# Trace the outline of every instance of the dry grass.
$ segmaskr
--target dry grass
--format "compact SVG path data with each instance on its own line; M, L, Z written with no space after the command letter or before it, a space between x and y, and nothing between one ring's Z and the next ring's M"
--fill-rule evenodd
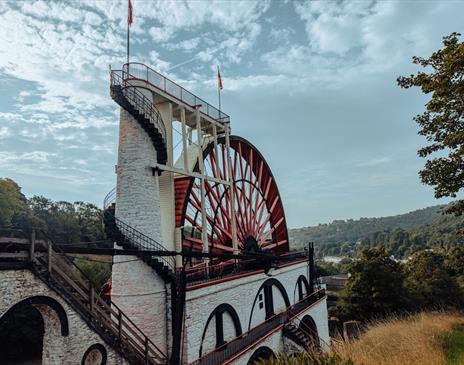
M355 364L364 365L446 365L442 344L443 333L450 331L455 324L464 323L464 315L449 313L421 313L405 319L395 318L375 323L357 340L352 342L335 342L331 348L334 353L345 359L352 359Z

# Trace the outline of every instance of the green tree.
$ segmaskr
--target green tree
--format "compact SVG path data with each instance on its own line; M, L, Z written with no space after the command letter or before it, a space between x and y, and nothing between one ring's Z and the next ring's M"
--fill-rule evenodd
M21 189L16 182L8 178L0 178L0 226L11 226L14 218L27 208L27 201L26 197L22 194Z
M421 66L429 72L419 72L408 77L398 77L397 82L401 88L419 87L426 94L431 94L424 113L413 118L420 126L419 134L424 136L431 143L418 151L419 156L430 159L426 161L424 169L419 173L423 183L433 186L436 198L447 197L455 198L464 185L464 43L459 41L460 33L454 33L443 38L443 48L433 53L429 58L413 57L413 63ZM447 210L460 216L464 211L464 200L458 200L452 205ZM438 156L434 153L439 152Z
M445 262L445 257L442 253L430 251L420 251L413 255L406 265L406 272L405 285L410 293L414 305L414 309L420 310L427 309L434 309L458 306L462 302L460 290L455 278L449 270Z
M376 317L383 317L392 313L398 312L407 308L407 296L403 284L404 277L401 265L389 257L384 247L377 248L364 248L359 257L347 266L348 272L350 276L344 289L340 297L341 301L336 310L336 314L343 319L350 319L367 320Z

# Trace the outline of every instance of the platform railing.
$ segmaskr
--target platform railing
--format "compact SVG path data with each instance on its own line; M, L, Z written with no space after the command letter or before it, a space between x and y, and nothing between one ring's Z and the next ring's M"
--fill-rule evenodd
M131 356L137 359L137 363L155 365L166 364L168 360L166 355L148 338L114 302L103 300L99 295L93 283L68 256L64 253L52 242L44 231L33 229L29 241L28 251L20 250L14 250L5 244L4 248L7 252L0 251L0 258L8 262L21 261L29 262L35 272L53 288L61 294L84 318L94 328L102 330L101 335L110 341L116 339L117 343L112 343L127 354L127 349ZM25 232L22 237L26 238L28 236Z
M141 63L132 62L124 64L123 69L129 76L131 79L144 81L188 105L195 107L199 107L200 112L220 122L229 122L231 117L210 104L185 89L153 69Z
M103 209L105 210L109 208L112 204L116 202L116 187L115 187L109 191L105 197L103 203Z
M252 346L264 340L266 335L271 334L281 328L287 323L292 320L303 311L311 306L321 299L325 297L325 291L322 289L307 296L295 304L289 307L285 310L272 316L262 323L235 338L230 341L203 355L189 365L219 365L235 359L238 356Z
M143 113L147 119L151 122L162 136L164 141L166 141L166 130L159 111L154 107L152 103L142 92L138 90L139 85L131 82L134 78L124 70L111 70L111 86L120 86L124 96L133 107L141 113Z

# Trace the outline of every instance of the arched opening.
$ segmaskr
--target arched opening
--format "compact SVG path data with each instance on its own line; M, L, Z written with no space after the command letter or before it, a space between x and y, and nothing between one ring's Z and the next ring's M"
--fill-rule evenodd
M253 365L263 360L268 360L274 357L274 353L273 352L270 348L264 346L257 349L250 358L247 364L248 365Z
M294 293L294 301L295 303L302 300L303 299L309 294L309 284L305 276L301 275L298 278L295 288Z
M43 339L44 333L44 322L41 314L34 306L15 306L8 311L5 315L0 318L0 352L2 359L5 363L10 365L27 363L28 362L41 364L42 358Z
M107 361L107 352L104 346L100 344L95 344L91 346L90 346L85 353L82 360L81 365L106 365Z
M290 302L286 291L283 285L275 278L269 278L261 286L256 295L252 306L248 329L249 329L278 313L290 306Z
M207 321L203 332L201 346L200 344L199 356L201 357L203 353L222 346L223 345L234 338L242 334L242 330L240 320L236 311L231 305L224 303L215 308L210 315Z
M58 333L64 336L68 336L68 324L66 315L64 310L58 302L52 298L41 296L36 296L24 300L16 304L7 311L0 319L0 351L2 363L8 365L31 364L41 364L43 355L44 343L44 337L47 330L47 321L43 314L43 308L46 306L55 312L60 322Z
M309 344L307 350L311 352L318 352L320 349L320 341L316 324L313 318L309 315L305 315L300 322L299 329L303 332L307 339Z

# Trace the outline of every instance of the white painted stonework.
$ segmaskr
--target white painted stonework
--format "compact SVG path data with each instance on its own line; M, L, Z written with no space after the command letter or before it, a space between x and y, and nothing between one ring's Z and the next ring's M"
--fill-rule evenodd
M167 322L167 313L168 309L166 285L161 277L148 265L140 259L135 256L115 255L113 260L112 279L112 299L116 304L144 333L157 346L165 353L168 345Z
M149 136L129 113L121 108L120 115L120 124L117 173L116 217L125 223L162 244L160 204L159 190L156 179L152 174L152 168L156 162L156 151Z
M186 301L185 332L186 342L184 350L184 362L189 363L197 359L200 355L200 347L203 354L215 347L216 341L214 322L209 324L203 342L202 337L209 316L217 306L226 303L232 306L238 315L243 333L265 321L265 306L259 307L259 297L263 290L259 290L265 281L272 278L280 282L285 289L291 305L298 301L298 297L294 295L299 275L307 277L308 271L307 261L275 270L270 277L263 273L253 275L188 291ZM299 318L306 314L311 315L315 321L322 344L329 342L326 302L324 298L319 303L302 313ZM273 285L274 313L278 313L287 307L278 289ZM229 323L224 322L224 331L229 337L236 330ZM281 339L275 340L278 346L269 347L274 351L280 351L284 348ZM277 334L273 336L282 336Z
M23 300L36 296L45 296L56 300L63 308L66 314L69 326L69 335L65 337L61 335L61 331L59 323L59 319L55 311L46 305L36 305L44 320L43 358L42 365L72 365L81 364L82 359L86 351L91 345L100 344L104 346L107 352L107 365L128 365L128 362L106 344L102 338L87 325L77 312L75 312L70 305L38 278L30 270L0 270L0 318L13 306Z

